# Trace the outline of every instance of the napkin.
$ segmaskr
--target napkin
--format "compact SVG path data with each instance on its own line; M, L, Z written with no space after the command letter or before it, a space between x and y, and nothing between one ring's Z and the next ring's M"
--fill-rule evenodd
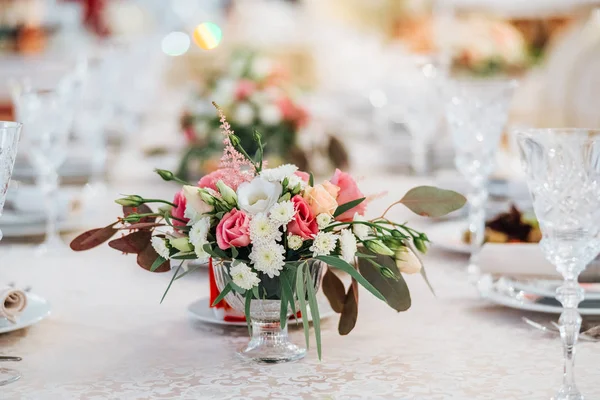
M26 307L27 303L27 298L25 292L19 289L8 287L0 289L0 318L5 318L12 323L16 323L16 319L23 311Z
M210 288L209 306L212 308L216 318L229 322L246 322L245 315L233 309L224 299L215 305L212 305L214 301L219 296L220 292L217 286L213 268L213 261L211 257L209 260L209 290Z

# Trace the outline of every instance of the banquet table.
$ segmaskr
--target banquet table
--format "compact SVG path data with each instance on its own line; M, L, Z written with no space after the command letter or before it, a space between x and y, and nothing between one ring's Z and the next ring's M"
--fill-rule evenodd
M1 279L33 287L33 291L51 301L52 313L47 319L27 329L0 335L0 354L23 356L23 361L15 365L23 375L21 380L0 389L1 399L61 400L76 399L301 399L549 399L560 382L562 370L562 354L559 338L546 336L521 322L521 312L492 305L481 299L464 275L465 257L431 250L425 257L428 275L435 290L434 296L419 275L406 276L414 304L408 312L397 313L362 289L358 322L354 331L347 336L338 336L336 316L322 321L323 359L318 360L313 343L305 359L289 364L260 365L243 362L235 356L235 350L247 341L247 329L204 324L191 319L186 310L189 304L209 294L207 270L199 270L176 282L163 303L158 304L170 278L170 273L152 274L136 266L134 257L121 254L105 245L84 253L67 252L64 256L37 258L32 255L32 245L5 245L0 248L2 262ZM119 181L110 186L98 219L107 225L120 210L109 200L119 193L155 194L170 197L177 187L148 176L136 181L136 187ZM599 343L581 342L577 356L577 379L586 398L600 398L600 387L595 369L600 353ZM366 193L388 190L388 196L372 201L370 213L375 216L412 186L425 181L399 176L381 176L360 183ZM429 222L398 207L391 214L394 218L409 219L426 231ZM291 327L292 341L303 343L302 328Z

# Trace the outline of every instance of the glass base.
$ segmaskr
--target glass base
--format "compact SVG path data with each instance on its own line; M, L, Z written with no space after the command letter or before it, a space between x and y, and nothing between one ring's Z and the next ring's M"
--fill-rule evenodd
M18 371L12 369L6 368L0 368L0 386L2 386L15 382L21 378L21 376Z
M557 392L557 394L551 399L554 400L584 400L584 396L580 393L576 387L566 387L568 388L563 388Z
M247 346L239 350L238 354L242 359L254 362L267 363L281 363L295 361L302 359L306 354L306 349L290 342L287 332L287 326L282 330L279 322L262 322L252 321L253 330L251 339Z

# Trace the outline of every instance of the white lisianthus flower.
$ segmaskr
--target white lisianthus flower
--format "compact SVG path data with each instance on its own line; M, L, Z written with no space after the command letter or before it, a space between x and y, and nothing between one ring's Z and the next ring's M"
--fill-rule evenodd
M193 247L195 252L198 259L202 261L206 261L210 257L208 253L207 254L203 247L207 242L207 236L210 229L210 217L204 217L197 222L191 226L189 233L189 240Z
M288 188L292 189L299 185L301 190L304 190L307 185L307 183L300 177L297 175L293 174L288 177Z
M153 236L151 240L151 243L154 249L159 256L167 260L170 259L170 254L169 249L165 240L159 237L155 236Z
M286 164L275 168L265 169L261 171L260 175L262 178L272 182L278 181L279 182L283 181L286 178L291 179L292 176L297 176L293 174L298 170L298 167L292 164Z
M198 187L187 185L183 186L183 194L186 200L186 208L184 216L190 219L190 223L187 225L192 225L199 220L199 217L202 217L214 210L214 206L210 205L203 200Z
M285 264L285 259L284 254L285 250L283 246L272 242L271 243L259 245L254 245L249 257L257 271L263 272L271 278L279 275Z
M330 232L325 232L321 231L314 237L313 242L309 250L313 252L313 257L329 255L335 248L338 237L337 235Z
M234 121L239 124L245 126L252 124L255 114L253 109L251 105L246 102L241 102L236 108L233 118Z
M342 259L349 263L354 261L357 250L357 243L356 238L352 232L348 229L344 229L340 232L339 236L341 255Z
M276 182L270 182L260 177L256 177L251 181L240 184L237 190L238 206L239 204L240 209L251 215L255 215L261 213L267 213L275 203L276 204L282 191L282 187L280 183Z
M279 225L268 218L265 214L261 213L252 217L252 218L249 224L250 238L253 244L256 245L275 242L281 240L282 233L279 230Z
M371 231L369 226L365 224L360 223L358 224L353 224L352 227L354 233L360 240L364 240L368 238L370 234ZM367 220L356 212L353 219L353 221L364 222Z
M326 213L322 213L318 215L317 215L316 219L318 227L321 230L328 226L331 223L332 219L331 215L330 215Z
M293 250L297 250L301 248L303 244L303 239L301 236L297 235L289 235L287 240L288 246L289 248Z
M262 107L259 114L262 121L265 125L273 126L277 125L282 122L283 117L281 112L279 108L274 104L269 104Z
M294 203L290 200L277 203L272 207L269 215L271 220L278 226L284 226L288 223L293 219L296 212L295 210Z
M185 211L184 212L184 218L190 219L189 220L187 224L189 227L199 221L202 217L202 215L196 211L193 207L186 207Z
M408 274L413 274L421 271L422 266L421 262L414 252L410 248L406 247L402 247L397 250L394 257L396 265L399 269L400 272Z
M229 272L232 279L234 283L242 289L249 290L256 286L261 282L258 276L247 264L243 263L239 263L231 267Z

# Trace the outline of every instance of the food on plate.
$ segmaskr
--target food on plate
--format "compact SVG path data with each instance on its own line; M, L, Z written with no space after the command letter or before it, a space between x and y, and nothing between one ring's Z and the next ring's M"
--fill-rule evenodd
M486 222L485 237L485 242L492 243L538 243L542 237L537 220L533 214L523 213L513 205L508 212L499 214L493 219ZM466 231L463 235L463 241L470 244L470 232Z

